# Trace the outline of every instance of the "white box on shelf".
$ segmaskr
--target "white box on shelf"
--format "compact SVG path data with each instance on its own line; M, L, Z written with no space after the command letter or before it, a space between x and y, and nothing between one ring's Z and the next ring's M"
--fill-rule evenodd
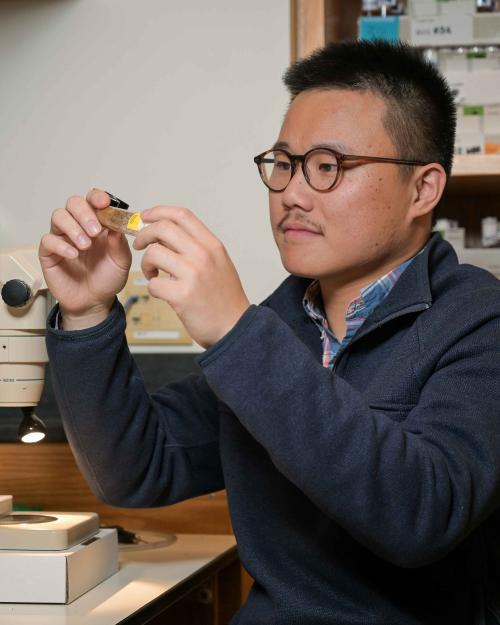
M456 103L462 105L494 105L500 103L500 71L496 70L486 70L473 72L465 71L451 71L446 73L445 76L454 95Z
M448 241L455 249L457 251L464 248L465 244L465 229L462 227L458 227L456 228L451 228L443 230L439 229L439 231L444 239Z
M492 248L488 249L480 248L463 248L461 249L456 249L460 262L474 265L482 268L488 271L500 279L500 248Z
M487 105L484 108L484 132L490 134L496 134L500 133L500 103L495 104Z
M467 69L472 72L481 71L500 71L500 53L496 50L489 50L491 51L478 52L480 53L469 52L465 54L467 61Z
M12 500L13 500L12 496L8 495L0 495L0 517L5 516L11 514L12 510Z
M13 512L11 521L4 524L0 518L0 550L6 549L19 550L40 550L45 551L64 550L89 538L97 533L99 529L99 516L92 512L54 512L44 511L39 513L27 511L27 513ZM35 520L28 518L34 516Z
M473 38L473 16L463 14L434 17L422 17L412 19L410 23L410 41L412 45L421 46L449 46L462 45Z
M413 17L450 15L475 14L475 0L408 0L408 14Z
M448 49L439 50L439 68L444 75L450 72L465 72L469 71L469 60L464 51L460 52L456 49Z
M441 12L437 15L428 15L422 14L418 16L404 15L399 17L399 39L409 42L413 45L430 47L449 46L488 46L500 43L500 12L490 13L479 13L472 15L468 12L454 14L453 10L451 15Z
M457 106L457 123L456 130L458 134L480 133L484 132L484 111L485 107L478 106L474 107L468 106Z
M0 603L48 603L65 604L69 603L112 575L118 570L118 551L117 534L115 529L102 529L93 537L65 551L32 551L0 550Z
M467 154L484 154L485 139L483 133L457 133L455 141L455 153L460 155Z
M498 134L485 134L484 145L484 149L485 153L490 155L494 154L496 155L500 155L500 133Z

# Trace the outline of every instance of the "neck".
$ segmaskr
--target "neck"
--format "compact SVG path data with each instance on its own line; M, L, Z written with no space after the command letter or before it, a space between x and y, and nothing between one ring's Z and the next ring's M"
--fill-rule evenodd
M347 329L345 317L349 305L354 299L358 297L362 288L372 281L364 277L356 281L336 286L336 284L329 278L325 280L320 279L320 287L324 306L324 310L329 326L336 338L341 342L344 337Z
M345 316L350 303L359 296L362 289L388 273L413 256L423 248L422 244L390 258L372 268L366 267L363 272L356 275L356 270L340 276L329 276L319 279L325 314L330 328L338 340L342 341L346 333L346 323Z

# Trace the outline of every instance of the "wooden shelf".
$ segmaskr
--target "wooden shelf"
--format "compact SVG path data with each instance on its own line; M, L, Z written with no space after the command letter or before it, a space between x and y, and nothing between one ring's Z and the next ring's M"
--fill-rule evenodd
M448 188L452 193L459 193L464 192L476 195L500 194L500 155L480 155L456 155L454 158L454 164Z
M480 176L500 176L500 155L476 154L478 155L456 155L454 158L454 164L452 174L455 177Z

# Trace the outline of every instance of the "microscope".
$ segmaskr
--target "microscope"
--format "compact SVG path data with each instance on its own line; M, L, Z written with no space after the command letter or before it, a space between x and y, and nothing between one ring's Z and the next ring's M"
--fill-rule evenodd
M47 314L52 303L39 263L36 248L0 248L0 407L18 407L23 414L19 430L19 437L23 442L32 443L42 440L46 433L44 424L35 414L35 407L40 400L43 389L45 373L45 366L48 360L44 339Z
M100 529L98 513L89 512L20 512L13 510L12 495L0 495L0 602L13 603L68 603L116 572L118 568L118 546L116 529ZM45 425L33 412L41 397L48 358L45 345L45 331L47 314L53 302L43 278L35 248L0 248L0 407L17 407L25 414L19 429L19 437L23 442L34 443L45 438Z

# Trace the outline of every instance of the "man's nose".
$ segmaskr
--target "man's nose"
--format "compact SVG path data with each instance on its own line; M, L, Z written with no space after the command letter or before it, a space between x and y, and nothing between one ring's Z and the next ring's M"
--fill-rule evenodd
M294 208L299 208L308 211L312 209L312 190L305 178L303 170L300 162L296 162L296 167L287 186L283 192L282 201L284 207L289 209Z

